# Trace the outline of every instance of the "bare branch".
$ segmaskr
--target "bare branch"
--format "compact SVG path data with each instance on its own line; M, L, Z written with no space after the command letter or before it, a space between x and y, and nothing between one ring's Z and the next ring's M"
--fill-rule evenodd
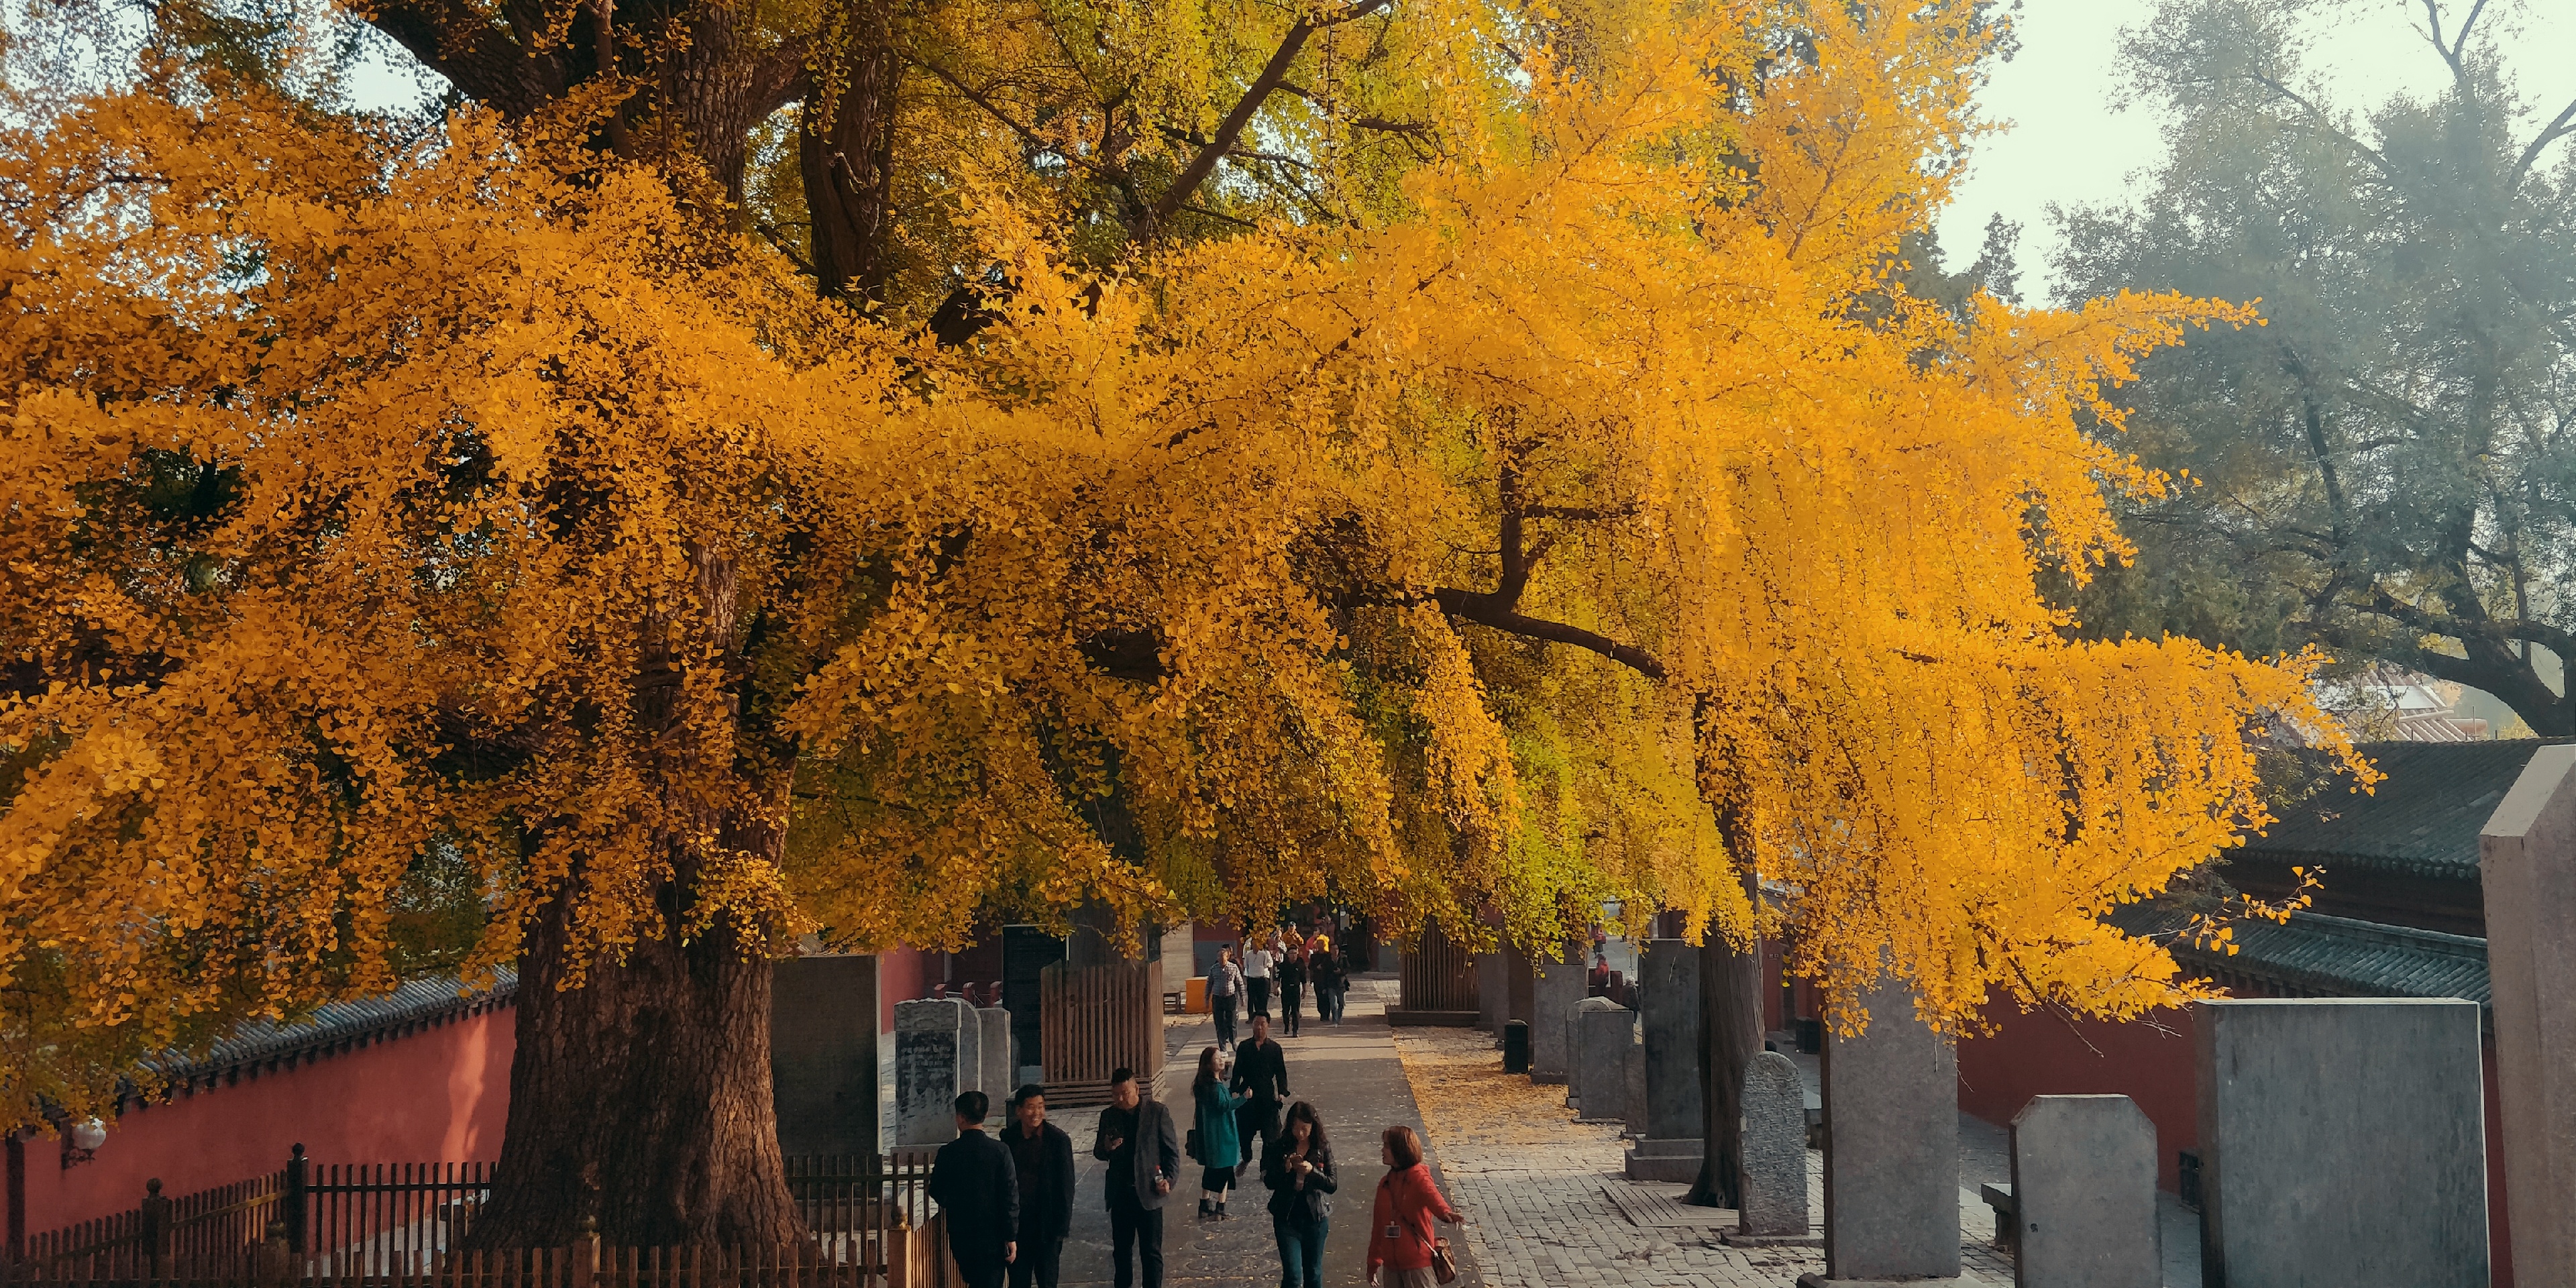
M2556 140L2576 132L2576 100L2571 100L2543 130L2538 133L2526 147L2518 160L2511 177L2517 183L2534 166L2545 149Z

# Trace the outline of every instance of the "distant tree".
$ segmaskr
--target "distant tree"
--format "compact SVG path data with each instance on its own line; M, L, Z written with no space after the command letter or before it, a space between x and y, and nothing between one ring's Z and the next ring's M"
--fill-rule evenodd
M2576 101L2535 118L2498 56L2509 35L2506 7L2422 5L2425 56L2447 64L2450 83L2428 99L2397 97L2363 113L2329 102L2303 61L2302 22L2322 6L2234 0L2170 0L2129 40L2128 57L2145 92L2168 106L2170 154L2134 206L2063 213L2062 289L2073 298L2127 286L2257 302L2265 322L2149 359L2119 444L2189 482L2164 498L2133 496L2122 511L2140 559L2098 580L2079 600L2087 630L2103 635L2178 633L2259 652L2317 642L2348 658L2392 661L2496 694L2542 735L2576 734L2576 705L2553 688L2558 660L2576 650L2576 201Z

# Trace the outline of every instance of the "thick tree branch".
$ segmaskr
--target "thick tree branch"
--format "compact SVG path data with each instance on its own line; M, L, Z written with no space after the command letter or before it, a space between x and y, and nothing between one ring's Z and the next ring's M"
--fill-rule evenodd
M1535 545L1525 544L1525 520L1531 516L1520 500L1521 477L1518 459L1507 450L1498 473L1500 575L1494 592L1475 592L1452 588L1434 589L1431 597L1448 615L1516 635L1582 647L1660 682L1668 676L1662 662L1647 651L1581 628L1528 616L1517 611L1532 571L1553 543L1553 536L1542 536Z
M1292 25L1274 54L1231 111L1149 211L1147 225L1139 231L1143 239L1151 240L1207 179L1224 156L1234 148L1242 133L1275 89L1279 87L1305 42L1318 31L1357 19L1386 7L1390 0L1361 0L1314 19L1302 18Z
M2549 145L2558 139L2576 132L2576 99L2572 99L2550 123L2538 133L2522 152L2511 174L2511 179L2517 184L2532 168Z
M1434 590L1433 597L1448 615L1511 634L1575 646L1595 653L1626 666L1649 679L1663 681L1668 674L1660 660L1644 650L1574 626L1533 618L1511 610L1494 608L1476 593L1450 589Z
M2460 26L2452 42L2446 46L2441 31L2442 14L2440 0L2421 0L2427 15L2427 30L2431 43L2454 73L2455 81L2465 83L2469 77L2465 59L2465 48L2472 30L2486 6L2487 0L2475 0L2469 13Z

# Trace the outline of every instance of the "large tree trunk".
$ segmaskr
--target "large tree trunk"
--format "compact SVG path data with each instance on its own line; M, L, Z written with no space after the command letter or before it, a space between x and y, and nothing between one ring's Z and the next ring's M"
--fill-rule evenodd
M728 927L685 944L673 932L636 945L623 964L594 963L580 988L560 988L568 965L569 898L557 897L531 927L520 976L509 1113L492 1203L475 1219L470 1244L484 1248L562 1246L590 1216L611 1245L785 1247L802 1236L784 1176L772 1099L769 1027L772 965ZM665 890L673 912L684 895L676 882Z
M1752 1058L1763 1049L1760 999L1762 948L1759 939L1739 953L1712 929L1701 946L1700 1001L1703 1042L1703 1166L1685 1201L1702 1206L1736 1208L1740 1201L1742 1083Z
M702 545L691 549L695 609L649 623L634 703L681 825L666 839L672 875L654 894L664 929L629 948L623 961L592 960L578 988L563 987L584 948L574 932L581 881L570 879L528 926L520 977L510 1106L493 1201L471 1229L470 1243L486 1248L561 1246L591 1217L612 1245L781 1248L803 1237L784 1177L773 1100L770 1033L772 971L764 928L721 914L704 933L684 939L700 863L694 838L709 836L728 851L782 857L787 783L783 770L745 795L775 805L766 811L700 796L685 785L725 771L762 773L737 761L736 745L708 732L741 719L737 695L689 711L682 677L694 666L739 673L737 569L725 553Z
M887 232L891 217L892 155L900 65L894 50L891 0L851 0L839 58L807 97L800 139L800 166L809 214L812 265L822 297L882 303L887 272Z

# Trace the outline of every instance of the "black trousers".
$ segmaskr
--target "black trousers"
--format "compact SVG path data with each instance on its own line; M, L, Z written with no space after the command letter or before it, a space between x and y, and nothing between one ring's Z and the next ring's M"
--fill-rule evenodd
M950 1250L967 1288L1004 1288L1006 1268L1001 1247L997 1245L973 1248L961 1248L952 1243Z
M1112 1235L1113 1273L1116 1288L1135 1288L1135 1262L1142 1261L1143 1288L1162 1288L1164 1280L1163 1209L1145 1209L1134 1197L1121 1197L1114 1188L1108 1203Z
M1285 1034L1293 1036L1299 1032L1302 992L1301 986L1293 983L1282 983L1280 987L1283 1025Z
M1271 980L1267 978L1259 978L1246 980L1250 995L1249 1015L1268 1017L1270 1013L1269 1003Z
M1255 1098L1249 1099L1236 1110L1237 1124L1243 1159L1243 1170L1258 1167L1262 1149L1277 1132L1282 1102Z
M1016 1258L1009 1267L1009 1288L1057 1288L1061 1253L1064 1240L1060 1238L1032 1238L1024 1234L1018 1242Z

